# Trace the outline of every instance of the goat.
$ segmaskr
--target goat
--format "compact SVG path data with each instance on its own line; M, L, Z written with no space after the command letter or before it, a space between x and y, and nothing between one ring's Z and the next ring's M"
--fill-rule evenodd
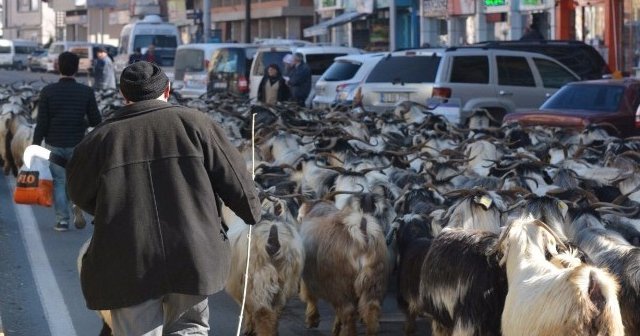
M498 265L500 257L496 249L498 234L492 232L468 231L455 228L445 228L433 241L421 268L419 293L424 310L432 319L432 332L434 336L469 335L500 336L500 317L507 292L506 272Z
M340 210L328 201L315 201L301 205L298 217L301 224L300 232L305 250L305 263L300 297L306 304L306 323L308 327L317 327L319 323L317 300L324 299L332 305L336 313L332 335L349 336L356 335L356 310L366 326L366 335L375 335L379 328L379 317L381 310L381 303L386 291L389 268L384 233L374 217L347 208Z
M575 239L576 244L589 256L598 267L606 268L610 272L616 276L620 283L621 288L620 295L620 306L622 317L622 321L627 335L640 335L640 306L637 305L640 300L640 248L632 246L625 240L616 233L601 227L592 227L581 230L577 235Z
M287 223L270 214L263 214L261 221L255 225L252 233L250 266L251 272L248 279L244 278L245 265L247 261L248 227L231 237L232 253L231 266L225 289L239 305L242 301L244 281L248 281L245 311L246 315L244 326L245 334L252 335L277 335L278 318L288 299L297 293L304 262L304 252L301 239L292 223Z
M503 336L521 335L525 333L532 335L566 335L570 336L587 335L607 335L611 336L624 335L624 331L617 297L618 285L614 277L604 270L581 263L578 259L565 254L552 261L547 260L546 255L558 255L558 244L562 244L557 236L543 223L530 217L523 217L513 222L503 233L499 242L499 248L503 254L501 262L505 264L509 288L502 315L501 327ZM557 260L571 260L568 264ZM561 266L569 264L567 268Z
M405 314L406 318L404 330L406 335L414 334L415 330L415 321L417 317L422 311L422 305L419 294L421 267L433 239L432 228L430 228L429 220L426 216L418 214L408 214L397 220L398 231L397 234L397 247L399 254L399 262L397 272L397 283L398 288L397 297L398 305Z

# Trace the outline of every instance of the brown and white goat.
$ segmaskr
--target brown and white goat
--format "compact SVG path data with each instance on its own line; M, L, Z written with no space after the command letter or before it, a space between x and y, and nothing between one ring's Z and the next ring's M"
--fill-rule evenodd
M582 335L606 335L610 336L625 335L617 297L618 285L615 279L605 270L584 264L569 254L556 252L559 239L544 223L526 216L515 221L503 232L499 247L504 255L502 261L506 263L506 269L509 287L502 316L501 326L503 336L528 335L549 336L554 335L577 336ZM546 259L548 255L552 256L550 261Z
M306 313L306 323L308 327L317 327L319 323L317 300L324 299L332 305L336 313L333 329L333 336L356 336L356 323L358 315L365 322L367 335L374 335L378 332L382 301L387 287L389 267L384 232L375 217L347 208L340 210L328 201L315 201L301 205L298 218L302 220L300 232L305 250L305 264L301 289L301 299L307 304Z
M248 227L238 232L235 237L231 237L232 253L231 268L225 289L237 303L241 304L242 300L244 281L248 281L246 298L244 328L245 334L261 336L265 335L274 336L278 334L278 318L288 299L298 293L299 281L302 273L304 260L304 252L299 234L292 223L287 223L270 214L263 214L262 220L253 227L251 244L250 271L248 279L244 278L245 268L247 261Z

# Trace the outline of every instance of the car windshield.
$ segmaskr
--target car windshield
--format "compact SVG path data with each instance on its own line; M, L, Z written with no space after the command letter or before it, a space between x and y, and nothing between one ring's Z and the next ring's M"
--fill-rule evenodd
M175 67L175 71L185 71L189 72L191 71L196 72L204 70L204 51L197 49L181 49L176 52Z
M547 109L582 110L596 112L605 112L617 110L624 96L624 87L604 84L595 84L593 85L568 85L563 87L541 106L541 109Z
M441 58L442 57L435 56L406 56L384 57L379 62L370 74L366 81L368 83L396 83L400 84L411 83L430 83L434 82Z
M324 80L329 82L334 81L341 81L348 80L354 77L356 73L361 66L361 63L345 61L336 61L328 68L324 74Z
M9 46L0 46L0 54L4 54L11 53L11 47Z
M177 35L136 35L134 42L134 50L139 47L140 49L149 47L152 43L156 48L177 48Z

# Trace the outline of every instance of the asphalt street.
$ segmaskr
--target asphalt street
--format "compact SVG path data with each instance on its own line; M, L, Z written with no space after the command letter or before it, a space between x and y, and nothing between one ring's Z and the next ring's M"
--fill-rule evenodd
M20 335L55 336L97 335L101 327L101 321L95 313L87 309L81 292L76 262L79 248L92 235L92 225L80 231L72 227L70 231L61 233L54 230L55 218L53 209L34 206L15 205L12 200L14 177L0 176L0 336L3 328L6 336ZM334 315L330 306L324 302L320 303L321 324L317 329L307 329L304 325L304 306L297 297L289 302L280 319L279 335L330 335ZM210 297L210 335L235 335L239 316L239 307L224 291ZM395 294L391 288L384 302L379 335L402 335L404 317L396 307ZM58 76L51 74L35 73L0 70L0 84L24 81L44 80L44 82L55 82ZM417 334L428 335L428 329L426 320L419 320ZM364 334L363 326L359 325L359 334ZM78 80L86 83L86 77Z

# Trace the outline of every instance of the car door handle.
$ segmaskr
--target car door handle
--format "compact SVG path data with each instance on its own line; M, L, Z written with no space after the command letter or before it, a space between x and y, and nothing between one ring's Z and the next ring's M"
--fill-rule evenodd
M505 90L500 90L499 93L499 95L504 96L512 96L513 94L512 92L504 91Z

